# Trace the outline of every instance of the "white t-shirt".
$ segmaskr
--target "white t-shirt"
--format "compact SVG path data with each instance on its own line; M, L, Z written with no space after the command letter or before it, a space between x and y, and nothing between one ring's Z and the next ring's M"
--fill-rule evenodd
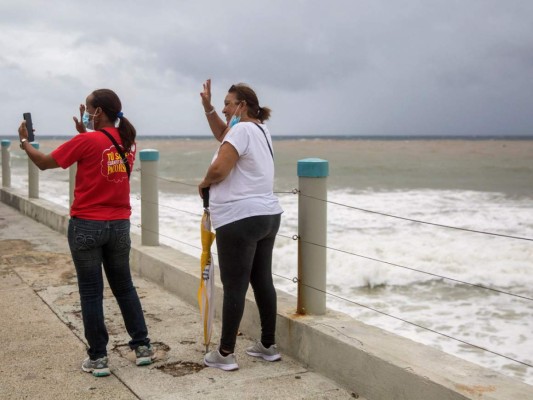
M275 215L283 212L277 198L273 193L274 175L274 162L267 143L272 147L272 143L270 133L264 124L260 125L266 133L267 138L253 122L239 122L226 135L221 145L228 142L235 148L239 155L237 163L224 180L210 187L210 199L209 203L212 223L215 229L232 222L253 216L266 215ZM218 149L214 156L213 161L218 157Z

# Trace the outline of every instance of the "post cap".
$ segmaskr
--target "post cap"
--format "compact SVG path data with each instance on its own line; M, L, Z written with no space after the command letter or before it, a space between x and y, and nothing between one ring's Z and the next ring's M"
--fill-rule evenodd
M2 141L1 139L1 146L4 147L9 147L11 143L11 141L7 139L3 139Z
M37 142L32 142L30 143L35 149L39 149L39 143Z
M139 152L141 161L158 161L159 159L159 151L154 149L144 149Z
M298 160L297 165L297 173L298 177L313 177L317 178L322 177L327 177L329 174L329 161L317 158L308 158L306 159Z

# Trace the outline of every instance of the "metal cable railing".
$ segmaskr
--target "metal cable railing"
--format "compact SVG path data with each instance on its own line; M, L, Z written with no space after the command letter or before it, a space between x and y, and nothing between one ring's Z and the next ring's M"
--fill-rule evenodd
M429 272L410 267L405 266L391 262L382 260L375 258L362 255L344 250L338 249L323 245L302 240L303 243L305 243L350 255L384 264L432 276L462 284L482 289L489 290L499 293L523 299L530 301L533 301L533 298L508 292L498 289L478 284L471 283L457 279L448 277L434 273ZM301 240L300 238L296 237L295 241L297 239Z
M388 217L407 221L416 223L429 225L444 228L458 230L468 232L481 234L501 237L529 241L533 241L533 238L522 237L491 232L453 226L408 218L406 217L397 216L385 213L361 208L327 200L304 194L299 191L299 195L307 197L316 200L360 211Z

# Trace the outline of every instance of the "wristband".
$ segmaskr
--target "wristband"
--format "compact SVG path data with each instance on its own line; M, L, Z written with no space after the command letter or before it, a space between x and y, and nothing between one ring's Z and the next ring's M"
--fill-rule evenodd
M206 117L207 116L210 115L214 113L216 111L214 107L210 110L211 111L205 112Z

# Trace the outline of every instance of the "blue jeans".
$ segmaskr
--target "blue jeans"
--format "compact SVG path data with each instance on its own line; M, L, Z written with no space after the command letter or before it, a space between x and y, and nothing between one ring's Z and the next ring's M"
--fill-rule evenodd
M68 241L77 274L85 336L89 345L88 354L93 360L107 355L106 347L109 339L104 319L103 302L103 294L104 286L102 272L103 265L109 285L118 303L128 332L131 338L129 345L133 349L150 343L143 313L138 295L132 281L129 263L130 244L130 220L98 221L73 218L69 221L68 234Z
M222 328L220 343L220 349L233 354L238 330L244 312L246 291L251 284L261 320L261 342L267 347L275 343L276 318L277 314L277 298L272 276L272 256L276 235L280 226L281 214L256 216L247 218L227 224L216 229L216 239L221 278L224 291L223 297Z

